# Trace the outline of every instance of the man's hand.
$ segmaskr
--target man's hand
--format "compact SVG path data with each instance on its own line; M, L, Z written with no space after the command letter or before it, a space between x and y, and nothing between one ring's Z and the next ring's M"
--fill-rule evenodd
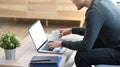
M58 47L63 47L61 45L62 41L53 41L55 42L50 42L48 45L48 49Z
M69 34L72 33L72 28L68 28L66 29L60 29L59 32L60 30L60 35L61 37Z

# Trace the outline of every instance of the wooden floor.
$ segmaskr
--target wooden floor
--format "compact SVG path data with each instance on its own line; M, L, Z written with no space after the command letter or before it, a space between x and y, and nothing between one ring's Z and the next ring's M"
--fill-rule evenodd
M20 19L18 18L16 22L15 22L13 18L0 18L0 35L4 32L6 32L10 31L11 32L15 32L15 33L18 37L20 41L26 36L29 35L28 32L28 30L27 30L29 26L33 24L37 19ZM49 25L47 28L45 25L45 20L42 19L41 21L44 27L45 31L45 32L50 34L52 30L57 29L65 28L74 27L79 27L79 22L77 21L72 21L58 20L49 20L48 23L49 21Z

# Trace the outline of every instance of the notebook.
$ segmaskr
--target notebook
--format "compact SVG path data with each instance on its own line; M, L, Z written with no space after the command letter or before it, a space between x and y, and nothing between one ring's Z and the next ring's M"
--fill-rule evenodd
M42 52L51 53L60 53L61 54L65 52L66 48L64 47L60 48L56 48L48 49L48 43L51 42L46 35L42 25L40 21L41 20L38 20L28 28L29 33L32 40L38 52Z

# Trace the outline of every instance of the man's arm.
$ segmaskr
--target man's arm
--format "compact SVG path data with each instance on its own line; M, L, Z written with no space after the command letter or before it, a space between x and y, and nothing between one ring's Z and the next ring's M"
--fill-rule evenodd
M84 35L85 31L85 28L81 28L75 27L73 28L72 29L72 34Z
M77 50L88 50L92 48L95 42L95 41L97 38L101 29L104 22L103 18L101 16L98 12L95 11L97 10L90 10L88 14L87 13L86 22L86 26L84 34L84 37L82 41L78 41L74 42L70 41L63 41L62 44L63 47L66 47L70 49Z

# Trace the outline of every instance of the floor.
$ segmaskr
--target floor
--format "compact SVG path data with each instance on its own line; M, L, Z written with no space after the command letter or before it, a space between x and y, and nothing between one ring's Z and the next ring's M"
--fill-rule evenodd
M17 18L17 19L16 23L13 18L0 18L0 35L5 32L14 32L16 34L20 41L23 39L25 39L23 38L27 36L28 34L29 36L28 31L29 30L27 30L29 26L30 26L38 19L23 19ZM65 28L74 27L79 27L79 21L73 21L59 20L49 20L48 23L49 21L49 25L47 28L45 25L45 20L43 19L41 19L42 24L44 28L45 32L50 34L52 30L57 29Z

